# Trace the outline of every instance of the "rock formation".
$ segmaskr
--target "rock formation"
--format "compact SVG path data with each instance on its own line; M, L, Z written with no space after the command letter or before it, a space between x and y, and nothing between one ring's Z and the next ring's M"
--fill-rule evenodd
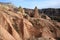
M39 13L38 13L38 9L35 7L35 10L34 10L34 17L31 17L30 15L27 14L27 16L26 16L26 13L23 11L24 9L21 12L20 9L17 8L19 10L15 12L14 8L12 8L13 10L10 11L10 10L4 9L3 7L0 6L0 40L60 40L60 22L57 22L57 21L52 20L47 16L45 14L43 15L41 14L41 15L39 15ZM43 17L40 17L40 16L43 16ZM26 17L28 17L27 19ZM8 7L8 8L10 8ZM13 10L14 10L14 11ZM45 18L44 18L45 17Z
M43 13L50 17L52 20L56 20L56 21L60 22L60 8L48 8L44 9L40 9L38 10L39 14L42 14ZM25 12L28 13L29 13L29 10L31 15L31 12L33 16L33 11L34 13L33 9L30 9L24 8Z
M39 15L41 16L39 17L49 20L50 20L52 19L43 13Z
M39 18L39 15L37 7L35 7L34 12L34 16L35 18Z

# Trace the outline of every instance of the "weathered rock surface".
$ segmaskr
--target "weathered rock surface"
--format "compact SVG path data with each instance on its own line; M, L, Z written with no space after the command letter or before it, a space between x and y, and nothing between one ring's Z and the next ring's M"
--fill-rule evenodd
M36 10L35 12L35 17L33 13L32 17L31 16L23 12L24 9L20 11L20 10L19 11L14 10L14 8L10 8L9 6L7 11L7 8L4 8L2 6L0 6L0 40L57 40L60 39L60 22L54 21L50 19L47 15L44 14L40 14L40 16L39 16L39 14L38 14L38 9L37 10L35 9ZM13 9L12 11L11 9ZM36 16L36 15L38 15ZM21 11L22 11L22 12ZM37 12L36 12L37 11ZM40 17L41 16L41 17Z

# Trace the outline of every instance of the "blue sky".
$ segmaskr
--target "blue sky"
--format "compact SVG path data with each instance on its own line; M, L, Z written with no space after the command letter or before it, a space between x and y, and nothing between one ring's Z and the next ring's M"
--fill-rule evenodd
M24 9L24 7L27 8L34 8L36 6L41 9L42 8L60 8L60 0L0 0L0 2L10 2L16 6L19 7L17 6L22 6Z

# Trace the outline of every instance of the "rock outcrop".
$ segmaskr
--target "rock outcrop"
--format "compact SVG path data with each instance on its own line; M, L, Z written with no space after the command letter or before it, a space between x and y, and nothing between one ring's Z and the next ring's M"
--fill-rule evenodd
M39 16L38 9L36 7L34 11L35 11L33 17L31 17L30 15L24 12L24 9L22 8L22 9L19 9L17 11L16 10L14 10L14 8L12 8L13 10L12 11L10 7L8 7L9 9L8 11L6 8L4 9L5 8L0 6L0 40L60 40L60 22L54 21L50 19L49 17L46 15L45 14L41 14ZM23 10L22 9L23 9ZM19 11L18 11L19 10ZM15 11L16 11L16 12ZM40 17L41 16L41 17Z
M40 17L38 11L37 7L35 7L34 11L34 15L32 15L36 18L39 18Z

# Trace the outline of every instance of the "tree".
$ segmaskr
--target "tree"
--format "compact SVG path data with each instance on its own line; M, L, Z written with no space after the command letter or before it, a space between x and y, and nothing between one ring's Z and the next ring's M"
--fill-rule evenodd
M23 8L20 6L18 9L18 11L22 12L20 13L25 13Z

